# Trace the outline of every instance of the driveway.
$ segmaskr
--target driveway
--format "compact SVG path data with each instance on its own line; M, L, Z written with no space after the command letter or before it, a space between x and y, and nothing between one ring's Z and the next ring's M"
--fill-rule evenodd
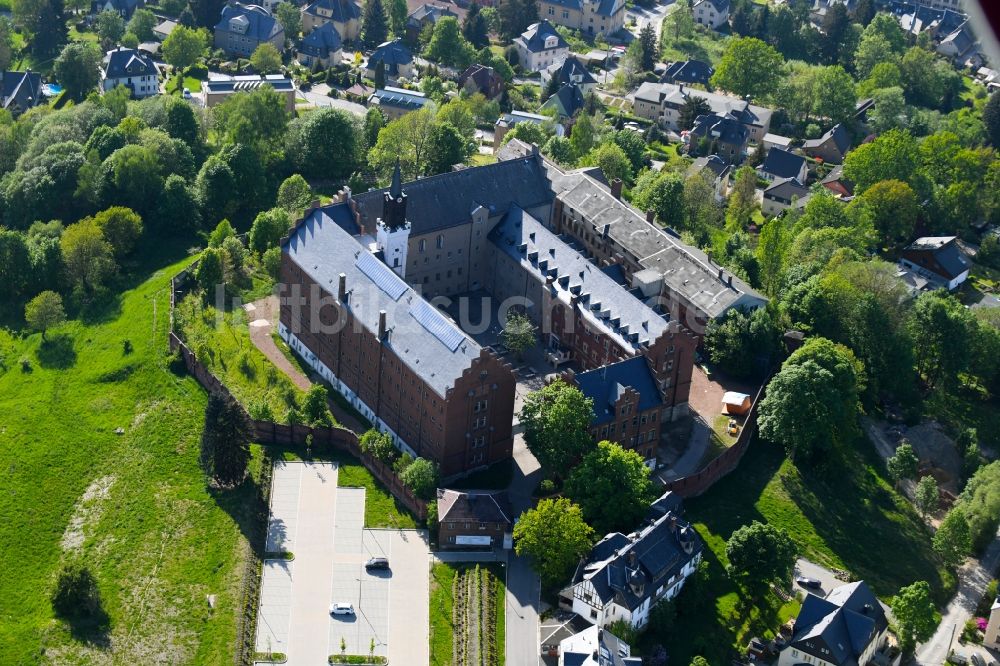
M846 583L838 579L833 571L803 558L799 558L796 563L793 569L793 589L811 593L821 597L824 597L837 587ZM821 585L821 589L810 589L804 588L794 583L794 579L800 576L814 579L819 581Z
M916 663L926 666L940 666L948 657L954 641L961 633L965 623L970 618L1000 562L1000 531L988 548L980 560L969 559L959 571L959 586L956 594L949 603L936 632L927 642L918 646L916 653Z
M539 622L540 581L532 566L529 558L518 556L513 550L509 553L507 577L506 602L506 664L522 666L534 666L540 663ZM526 446L522 434L515 437L514 450L514 471L508 494L515 516L532 505L531 492L540 479L541 473L539 465Z
M364 117L367 112L367 108L363 105L340 98L335 99L328 96L326 93L330 88L324 84L318 84L308 91L297 90L297 94L319 108L335 108L343 110L353 114L357 116Z
M644 26L648 24L652 25L659 39L662 21L677 4L673 2L659 3L648 9L636 5L631 9L627 11L626 22L630 19L634 19L636 23L632 32L638 36Z

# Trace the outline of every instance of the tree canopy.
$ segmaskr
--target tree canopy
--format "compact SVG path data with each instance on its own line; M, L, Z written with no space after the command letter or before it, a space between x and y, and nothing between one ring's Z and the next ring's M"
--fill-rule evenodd
M527 446L543 468L550 473L563 474L593 446L589 431L593 415L593 401L585 397L579 389L557 380L528 395L519 415L524 430Z
M531 557L545 587L552 587L565 581L581 558L589 551L594 539L594 531L584 520L580 507L565 498L541 500L536 507L523 512L513 530L515 551L518 555Z
M655 494L649 471L640 455L634 451L625 449L616 443L603 440L573 468L566 481L564 491L569 498L579 505L587 522L601 535L616 531L627 533L633 531L647 510Z

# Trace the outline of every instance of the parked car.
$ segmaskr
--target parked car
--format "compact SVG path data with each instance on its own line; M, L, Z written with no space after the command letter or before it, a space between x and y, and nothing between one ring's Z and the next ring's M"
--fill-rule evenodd
M190 99L192 98L192 94L189 88L185 87L184 86L182 93L182 98L185 99Z
M959 666L963 666L968 665L969 661L968 657L964 654L960 652L953 652L949 658L948 657L948 662L952 664L956 664Z
M804 588L811 589L821 589L822 585L820 581L816 579L805 577L800 576L795 579L795 582L799 585Z
M331 604L329 611L331 615L355 615L353 604L340 602Z
M977 653L972 653L970 657L973 666L986 666L985 660Z
M383 557L371 557L365 564L365 569L389 569L389 562L387 558Z

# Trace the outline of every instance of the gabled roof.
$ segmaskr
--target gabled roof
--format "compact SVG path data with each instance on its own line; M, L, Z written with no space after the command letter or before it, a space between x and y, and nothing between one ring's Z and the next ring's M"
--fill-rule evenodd
M437 493L437 498L439 522L449 521L464 522L495 522L513 524L514 515L505 493L498 492L462 491L438 488Z
M643 82L634 95L635 99L660 104L666 104L679 109L690 97L700 97L707 102L712 113L719 115L731 114L742 123L762 125L767 124L773 112L767 108L754 105L738 98L668 83Z
M552 108L556 109L560 116L570 118L574 116L576 112L584 107L584 97L581 88L574 84L565 84L560 87L558 91L542 104L541 109Z
M838 123L820 137L816 139L803 141L803 150L807 152L819 148L830 141L842 157L850 150L851 144L851 139L849 134L842 124Z
M380 105L391 106L413 110L420 109L431 101L425 94L417 91L412 91L394 87L387 86L383 89L377 89L372 96L371 101L377 100Z
M119 47L106 53L103 63L104 78L111 79L146 76L151 75L156 76L158 72L152 60L141 54L136 50Z
M215 31L226 33L234 31L232 21L241 26L236 32L254 41L260 42L269 41L277 35L284 32L283 26L263 7L256 5L244 5L237 2L226 5L223 9L220 22L215 26Z
M888 624L883 607L865 582L861 581L836 588L824 599L812 594L808 594L794 623L795 629L789 645L840 666L855 666L868 645L887 628ZM820 653L817 643L825 646L829 654Z
M732 115L721 116L713 114L707 114L697 116L690 133L695 136L702 136L725 143L743 146L748 139L750 131Z
M5 71L0 73L0 108L6 109L18 107L24 109L37 105L42 102L42 82L40 73L28 71L24 72Z
M493 68L476 63L471 65L462 72L459 77L458 82L460 86L464 86L470 79L478 91L488 91L502 85L503 79Z
M640 399L635 413L639 413L662 406L663 401L654 376L645 358L641 355L592 370L576 374L574 378L580 391L594 402L594 425L599 425L613 421L615 417L614 405L624 388L631 388L639 393Z
M724 13L729 11L730 7L730 0L695 0L694 7L703 2L707 2L713 6L717 13Z
M353 19L360 19L361 15L361 7L353 0L317 0L305 7L304 12L316 16L320 16L319 11L321 9L330 12L329 20L341 23L345 23Z
M905 248L907 252L919 251L932 253L936 261L946 273L949 279L953 279L970 269L969 261L957 244L955 235L944 237L921 237Z
M770 174L777 178L792 178L800 176L801 168L807 163L803 157L777 147L771 147L768 152L762 165L759 167L760 171Z
M659 81L666 83L695 83L707 86L715 71L711 65L705 62L697 60L689 60L685 61L677 61L670 63Z
M377 47L369 57L367 67L372 70L378 62L382 62L391 70L393 66L408 64L413 62L413 55L400 38L395 40L384 42Z
M468 337L453 323L425 300L393 271L332 219L326 207L313 210L291 233L282 245L289 257L316 283L329 293L337 294L340 274L346 274L346 288L351 293L346 307L359 325L373 335L378 335L380 312L385 311L388 334L383 343L439 396L445 397L448 390L476 360L489 353Z
M547 4L554 5L576 11L584 11L584 8L589 5L597 5L595 9L595 13L601 16L611 17L624 8L625 4L625 0L543 0Z
M557 62L546 69L550 76L556 77L560 84L566 84L573 83L585 85L590 84L596 84L597 81L583 63L575 55L569 55L561 62Z
M548 21L543 20L528 27L515 41L519 41L529 52L536 53L546 50L545 44L547 37L554 37L557 39L555 48L564 49L568 49L568 44L563 38Z
M692 175L707 169L717 178L721 178L731 170L731 165L719 156L713 155L696 158L687 172L688 175Z
M763 191L764 196L772 198L778 198L790 201L796 197L801 199L807 196L811 191L796 178L778 178Z
M458 15L445 6L437 5L426 2L408 15L408 24L414 27L422 26L425 20L435 24L441 18L448 16L458 18Z
M320 25L310 32L303 40L301 46L300 51L308 55L324 58L328 57L330 53L334 53L342 48L342 38L332 22L328 22Z

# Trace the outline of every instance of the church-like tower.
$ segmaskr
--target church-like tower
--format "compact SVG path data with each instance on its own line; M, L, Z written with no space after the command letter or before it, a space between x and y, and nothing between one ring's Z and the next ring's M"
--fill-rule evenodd
M406 193L402 190L399 160L397 160L389 190L384 195L382 216L377 220L376 228L376 244L386 264L390 267L401 277L405 278L405 272L410 231L411 226L406 217Z

